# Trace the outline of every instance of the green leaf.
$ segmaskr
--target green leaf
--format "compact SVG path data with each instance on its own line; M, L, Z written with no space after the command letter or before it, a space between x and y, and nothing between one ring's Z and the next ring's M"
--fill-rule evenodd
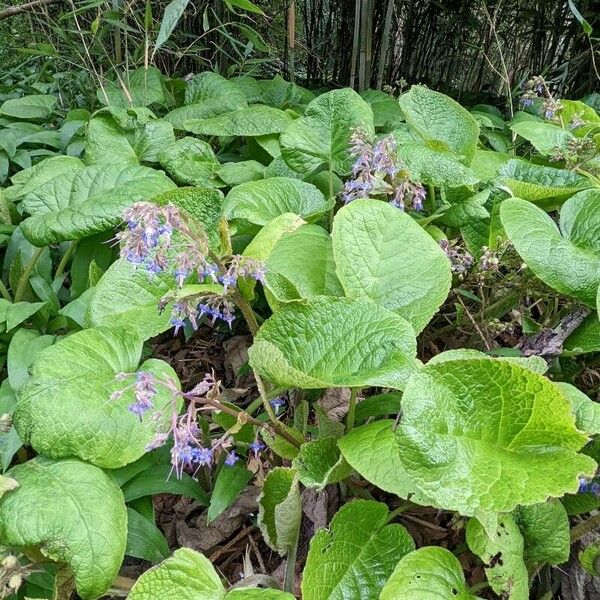
M527 565L533 569L540 565L547 563L557 565L567 561L570 553L570 528L568 516L561 502L557 500L548 500L547 502L525 506L517 507L513 515L524 539L524 555Z
M186 130L186 124L191 121L198 122L245 108L247 104L245 97L237 88L234 95L217 95L198 102L182 106L171 111L164 116L164 120L170 122L176 130Z
M451 227L462 227L486 219L490 219L490 214L485 205L490 195L490 189L471 195L461 195L450 200L450 205L438 221Z
M349 152L350 138L354 129L361 128L369 138L374 136L373 113L369 105L353 90L347 88L327 92L318 96L310 102L303 116L290 124L280 137L283 158L290 168L302 174L308 174L324 168L339 175L343 175L349 172L354 159Z
M137 201L148 201L159 193L176 187L162 172L143 166L114 163L94 165L78 171L73 180L68 194L64 194L57 184L57 195L46 197L44 204L28 204L27 209L33 215L22 222L21 227L26 237L34 244L41 246L62 241L78 239L113 228L121 223L123 210Z
M46 120L52 113L53 109L57 102L57 97L49 95L29 95L14 99L6 100L0 107L0 115L22 119Z
M577 8L573 0L568 0L568 4L571 11L574 16L581 25L584 32L588 37L593 33L593 29L589 22L585 19Z
M40 352L45 348L53 344L56 340L56 336L50 335L42 335L37 331L33 329L21 329L16 332L11 340L8 350L7 359L8 380L14 392L17 394L29 378L29 368Z
M265 262L266 268L266 289L274 296L275 302L271 301L270 295L266 296L274 310L279 302L285 302L322 295L343 296L344 292L336 275L331 238L322 227L312 224L305 224L280 239L271 251Z
M361 600L365 598L377 598L384 584L392 572L399 559L413 551L415 547L414 542L405 528L398 524L387 524L389 513L385 504L366 500L354 500L341 508L333 518L328 529L320 529L312 539L302 581L302 597L306 600Z
M551 287L562 293L573 296L590 306L595 307L598 287L600 280L600 246L597 235L600 225L600 206L597 201L600 196L599 192L590 190L576 195L566 203L561 211L561 232L553 220L541 209L530 203L520 199L508 199L501 204L500 213L503 226L516 249L533 273Z
M0 467L3 474L8 469L16 452L23 446L22 442L13 425L5 434L0 433ZM9 379L5 379L0 386L0 415L9 414L11 416L16 405L16 396L9 383Z
M230 186L234 186L251 181L260 180L264 178L265 167L260 163L254 160L249 160L245 161L224 163L218 170L217 174L221 180Z
M365 479L384 491L394 494L402 498L410 498L412 502L427 506L431 504L429 498L419 489L400 458L400 449L396 441L395 426L394 420L380 420L354 429L343 437L338 440L338 445L346 461Z
M488 532L478 520L473 518L468 521L466 529L466 537L469 547L484 563L486 576L493 591L508 600L529 600L529 581L527 569L523 558L524 546L523 536L513 518L509 515L502 515L498 520L498 525L496 531Z
M397 148L397 155L405 165L411 179L415 181L420 181L426 184L438 187L446 186L452 188L474 185L480 181L480 177L471 169L460 162L457 156L449 152L438 151L416 143L400 144Z
M279 386L307 388L380 386L402 389L410 375L416 369L416 346L413 328L403 318L368 301L329 297L315 297L304 302L285 306L264 323L260 329L249 352L250 363L253 369Z
M264 14L262 10L257 6L249 0L225 0L228 5L236 7L246 11L258 14Z
M225 78L218 74L211 71L207 71L199 74L190 79L187 84L185 91L185 104L190 105L201 104L208 101L215 101L222 104L226 103L230 99L234 99L239 105L240 109L247 105L246 97L236 83Z
M600 434L600 404L592 400L584 393L572 385L564 382L557 382L556 384L562 391L570 403L575 419L576 427L581 431L591 434Z
M544 208L550 209L560 205L563 201L579 191L592 187L590 179L571 170L561 169L533 164L521 159L512 159L501 166L498 172L498 181L508 187L515 196L538 204Z
M214 485L209 505L207 518L209 523L212 521L231 505L252 478L254 474L239 463L232 466L223 465L220 470Z
M389 94L378 90L368 89L360 92L360 95L371 107L374 117L374 127L388 129L404 119L403 112L399 105L398 100Z
M300 448L298 455L294 458L292 465L297 471L300 482L306 487L311 487L321 491L329 484L338 483L350 475L352 470L341 455L334 438L323 438L304 443Z
M584 570L593 577L600 577L600 541L596 541L585 547L579 554L578 558Z
M430 546L422 548L408 554L400 560L381 593L379 600L434 600L479 600L476 596L469 592L465 580L460 561L450 551L443 548Z
M466 109L449 97L445 95L422 86L413 85L410 90L399 98L399 104L405 115L407 122L414 131L426 141L431 148L441 150L449 150L464 158L468 164L472 159L479 140L479 127L476 120Z
M583 322L566 340L563 346L563 354L570 355L576 355L584 353L600 351L600 320L597 313L593 312Z
M179 495L192 498L203 505L209 505L209 499L207 495L200 487L199 483L185 473L179 478L173 476L171 464L159 464L146 469L126 482L123 486L123 492L126 503L142 497L165 493L170 494Z
M431 505L469 515L476 515L480 512L509 512L519 504L532 504L578 490L580 475L595 473L596 463L588 457L577 453L587 441L587 437L576 429L569 402L560 389L542 376L515 363L486 359L452 360L426 366L411 377L402 398L403 415L397 430L400 458L421 492L429 497Z
M150 66L146 68L141 67L125 73L121 78L127 90L125 94L123 87L119 81L109 82L104 86L104 92L98 89L97 96L102 104L118 108L145 107L155 103L160 104L165 103L165 94L162 74L156 67Z
M120 373L130 374L136 370L142 351L142 342L127 330L99 328L85 330L72 334L40 352L31 368L31 377L21 390L15 414L15 425L21 437L39 453L55 458L75 456L104 468L119 467L135 460L144 454L146 446L170 417L166 415L155 421L146 416L142 421L127 408L133 401L132 383L136 375L129 375L119 382L114 378ZM141 365L140 370L152 373L159 381L168 378L177 384L177 376L168 364L151 358ZM157 385L157 394L153 401L158 411L170 400L171 394L162 385ZM120 398L111 401L111 393L127 388Z
M258 500L259 508L258 523L265 542L283 557L297 542L302 513L300 494L297 474L293 469L282 467L275 467L267 475L263 484L263 489Z
M368 298L403 317L412 325L418 334L430 320L448 295L452 278L449 260L434 239L407 214L386 203L370 200L356 200L339 210L335 218L332 234L334 256L338 275L347 296L354 298Z
M229 591L225 597L225 600L294 600L295 597L291 594L273 589L243 588L236 588Z
M0 298L0 322L6 322L6 332L10 331L22 323L26 321L40 310L46 305L46 302L20 302L13 304L2 298Z
M158 565L144 572L138 579L128 595L128 600L191 600L221 600L225 595L225 589L217 573L207 558L203 555L189 548L180 548L173 553L173 555Z
M152 54L154 55L159 48L168 40L184 12L190 0L172 0L165 8L161 22L160 27Z
M192 119L185 122L185 129L196 134L212 136L236 136L253 137L282 132L293 120L292 116L285 112L269 106L255 104L232 112L205 119Z
M127 508L127 519L128 523L126 555L156 563L168 557L169 553L169 548L166 540L161 532L154 523L132 508Z
M570 132L555 125L545 122L522 121L511 125L510 129L517 134L530 142L539 153L543 155L551 155L557 148L562 149L566 147L569 142L576 138Z
M223 207L223 214L228 219L242 219L260 225L265 225L273 219L285 213L294 213L307 220L315 220L317 216L324 214L331 208L332 200L326 200L324 196L314 185L299 180L286 177L274 177L264 180L247 182L235 187L227 194Z
M92 600L105 594L118 574L125 551L127 531L127 513L121 492L110 476L95 466L73 459L56 461L43 457L39 457L13 468L7 473L20 484L17 489L5 495L0 501L0 538L6 545L27 548L38 547L45 556L52 560L67 563L73 572L78 594L85 600Z

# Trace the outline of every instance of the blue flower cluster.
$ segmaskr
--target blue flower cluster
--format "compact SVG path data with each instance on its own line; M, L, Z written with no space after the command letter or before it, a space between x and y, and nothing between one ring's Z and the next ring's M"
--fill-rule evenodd
M544 78L540 76L536 76L525 83L523 94L520 99L520 104L522 108L527 108L533 106L536 100L541 100L540 114L547 120L554 120L562 109L563 107L560 101L554 98Z
M579 483L580 483L579 488L579 493L590 493L600 497L600 484L593 480L590 481L582 478Z
M358 129L353 132L351 139L351 153L357 157L352 169L352 179L346 181L341 196L342 201L346 203L371 196L385 196L394 207L404 210L407 205L418 211L422 210L426 192L422 184L412 182L405 167L397 156L397 148L395 140L391 135L378 140L375 144L371 144L362 130Z

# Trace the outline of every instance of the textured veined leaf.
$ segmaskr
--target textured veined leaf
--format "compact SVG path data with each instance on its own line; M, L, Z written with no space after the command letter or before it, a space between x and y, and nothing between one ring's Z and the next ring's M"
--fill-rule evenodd
M207 71L199 74L190 79L187 84L185 91L185 104L188 105L200 104L210 100L215 100L219 102L227 102L227 98L232 98L240 104L240 108L247 105L246 97L235 82L228 80L220 75L211 71Z
M389 128L393 126L404 119L404 115L396 98L389 94L378 90L368 89L360 92L360 95L372 108L374 116L374 126L378 128Z
M263 105L252 105L229 113L201 120L192 119L185 122L185 129L196 134L215 136L236 136L253 137L282 132L294 119L290 114L275 108Z
M235 187L227 194L223 207L223 213L227 219L241 219L260 225L265 225L273 219L285 213L294 213L307 220L312 220L328 211L333 200L327 200L321 192L313 184L286 177L273 177L266 180L246 182Z
M341 481L351 474L352 469L341 455L334 438L323 438L310 441L301 445L299 452L292 462L293 467L297 470L299 479L304 486L315 488L321 492L327 485Z
M134 107L145 107L155 103L160 104L165 103L165 92L163 82L163 77L159 69L153 66L143 67L128 72L122 75L120 80L105 83L103 88L98 90L97 95L99 101L103 104L113 107L125 108Z
M65 563L73 570L78 594L85 600L93 600L105 594L118 574L124 556L127 532L127 512L121 491L110 476L97 467L75 459L53 460L43 457L38 457L28 462L14 467L8 473L20 486L0 499L0 538L3 544L25 548L37 547L49 559Z
M307 388L381 386L402 389L408 378L417 369L415 334L409 323L401 317L369 301L321 296L283 307L262 325L249 351L250 365L260 374L280 386Z
M14 419L19 435L41 454L55 458L75 456L104 468L116 468L136 460L144 454L146 446L169 417L165 414L155 422L148 417L141 419L127 409L134 402L133 385L142 350L142 342L126 329L85 329L73 334L40 352L31 368L31 377L20 392ZM159 381L169 379L178 384L177 376L168 364L156 359L150 359L141 365L140 371L151 372ZM169 402L170 394L162 385L156 384L157 392L153 402L158 411ZM126 390L119 398L111 398L111 393ZM123 380L115 380L118 373L129 373Z
M50 95L30 95L4 101L0 107L0 116L4 116L13 117L19 119L47 119L52 113L52 111L57 102L57 97Z
M411 377L402 398L402 418L397 430L400 460L422 493L428 497L433 506L458 511L464 515L476 515L480 512L509 512L518 505L536 504L551 496L557 497L578 490L580 476L594 474L596 467L594 459L577 453L587 441L587 436L576 429L570 404L560 389L542 376L515 363L490 359L454 360L426 366Z
M464 158L468 164L472 158L479 140L479 127L474 117L464 108L450 97L422 86L414 85L409 91L400 97L399 103L411 128L416 132L435 149L449 150Z
M373 115L371 108L357 93L349 88L327 92L318 96L307 106L304 116L290 124L280 137L283 158L290 168L300 173L307 174L314 172L323 167L339 175L348 174L355 159L349 154L350 138L354 129L361 128L369 138L374 136Z
M136 201L150 200L160 192L175 188L175 184L160 171L137 165L113 163L93 165L77 171L67 194L67 187L56 181L53 194L29 199L25 209L33 215L21 222L21 228L26 237L34 244L41 246L66 240L80 239L90 235L108 230L122 222L122 211ZM71 174L65 173L62 177L71 178Z
M460 562L450 551L439 547L430 546L416 550L405 556L399 561L394 571L382 590L379 600L478 600L478 598L468 590Z
M405 318L418 333L424 328L446 298L451 286L450 262L433 238L408 215L387 203L370 200L357 200L339 210L335 218L332 234L334 255L337 273L347 296L354 298L368 298Z
M365 500L354 500L341 508L333 518L328 528L319 530L311 540L309 552L302 580L302 597L306 600L362 600L366 598L377 598L384 584L401 558L414 550L415 544L407 531L401 524L387 524L389 513L386 504Z
M600 192L595 190L586 190L574 196L564 204L561 213L560 229L552 219L542 209L522 199L508 199L501 204L500 213L503 226L516 249L532 271L547 284L558 291L575 297L590 306L595 307L598 287L600 280Z
M570 132L555 125L545 122L521 121L510 126L511 130L530 142L539 153L543 155L550 155L558 149L565 149L568 143L575 139L574 135Z
M163 149L159 157L161 164L173 180L182 185L191 185L203 187L219 187L215 175L220 166L210 145L205 141L186 136Z

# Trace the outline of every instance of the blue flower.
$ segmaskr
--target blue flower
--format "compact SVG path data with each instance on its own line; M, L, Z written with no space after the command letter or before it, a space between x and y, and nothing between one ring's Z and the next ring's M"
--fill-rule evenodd
M170 321L171 325L175 326L174 327L174 336L176 336L181 328L185 326L185 320L179 317L172 317Z
M277 411L281 408L282 408L286 406L286 400L282 397L278 397L270 401L271 406Z
M249 446L250 450L254 452L255 454L256 455L266 448L266 447L263 443L258 440L253 441Z
M192 449L191 453L192 457L192 461L197 464L203 466L207 466L211 464L212 458L212 450L208 448L200 447Z
M230 466L234 466L238 461L240 457L234 452L230 452L227 456L224 462L225 465Z

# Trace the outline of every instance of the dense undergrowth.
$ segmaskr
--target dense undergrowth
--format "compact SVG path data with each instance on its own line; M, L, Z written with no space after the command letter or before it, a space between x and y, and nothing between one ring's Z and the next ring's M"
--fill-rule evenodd
M66 109L53 94L9 97L0 107L0 230L3 253L0 318L4 379L0 388L1 465L0 542L5 547L0 596L14 598L94 599L107 594L136 600L201 599L440 599L564 597L563 562L596 576L600 544L594 537L600 500L596 479L600 409L595 401L599 389L600 180L598 95L579 101L555 98L542 78L530 80L511 116L487 104L464 108L449 97L416 85L397 98L380 91L340 89L318 94L282 80L227 79L208 71L185 81L166 78L151 68L130 73L126 89L116 83L97 91L102 110ZM210 548L202 536L188 545L167 532L163 514L175 511L171 533L184 509L199 514L205 537L212 523L238 523L215 543L214 565L197 550ZM223 561L229 547L247 549Z

